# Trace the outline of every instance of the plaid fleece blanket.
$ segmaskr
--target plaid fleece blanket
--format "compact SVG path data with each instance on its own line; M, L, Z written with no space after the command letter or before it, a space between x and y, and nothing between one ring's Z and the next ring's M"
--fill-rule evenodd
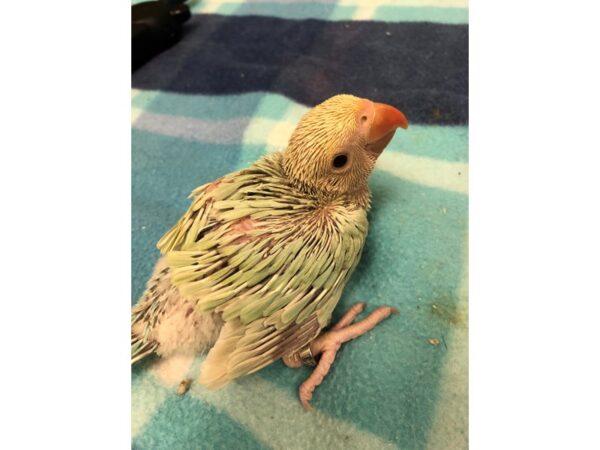
M309 373L308 369L289 369L279 362L214 392L194 383L185 397L174 394L179 380L152 359L132 368L132 448L139 449L460 449L468 448L467 280L468 186L468 13L466 0L207 0L191 4L193 16L185 25L182 41L135 72L132 79L132 304L139 298L159 254L154 245L186 209L192 188L244 167L267 153L283 149L297 121L308 108L337 93L349 93L394 105L405 113L411 124L408 130L400 130L379 160L370 182L373 197L369 233L362 259L336 309L333 320L354 303L365 300L368 312L380 305L394 305L401 312L362 337L342 347L330 374L314 394L314 413L305 412L297 400L297 388ZM191 376L197 375L202 359L180 363Z

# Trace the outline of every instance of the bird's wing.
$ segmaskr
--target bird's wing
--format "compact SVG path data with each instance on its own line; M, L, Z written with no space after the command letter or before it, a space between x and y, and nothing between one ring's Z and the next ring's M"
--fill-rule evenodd
M213 184L200 187L195 191L192 205L183 217L161 240L158 245L172 271L171 281L178 287L182 295L196 303L198 310L221 312L225 323L217 342L204 362L201 382L210 387L217 387L239 376L254 372L276 360L299 349L315 338L328 321L350 275L359 260L367 230L366 210L333 204L326 209L316 207L310 196L295 195L277 169L273 159L265 158L251 168L223 178Z

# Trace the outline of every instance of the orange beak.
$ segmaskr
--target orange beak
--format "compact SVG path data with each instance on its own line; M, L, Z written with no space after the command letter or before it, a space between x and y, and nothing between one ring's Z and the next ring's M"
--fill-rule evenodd
M399 110L389 105L381 103L373 103L375 114L370 130L368 138L370 143L377 141L399 127L406 129L408 128L408 122L404 114Z
M381 103L373 103L374 111L374 117L369 131L367 149L377 157L392 139L397 128L400 127L404 129L408 128L408 122L404 114L399 110L389 105Z

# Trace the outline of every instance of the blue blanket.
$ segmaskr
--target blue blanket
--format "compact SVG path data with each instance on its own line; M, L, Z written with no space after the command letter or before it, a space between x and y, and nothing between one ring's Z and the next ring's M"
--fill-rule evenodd
M349 93L392 104L405 112L411 124L408 130L400 130L381 157L370 181L373 197L369 234L363 256L334 314L335 321L348 306L365 300L368 311L383 303L397 307L401 312L340 351L330 375L316 391L313 414L304 411L297 400L297 387L309 374L307 369L289 369L279 362L213 393L195 383L184 397L175 396L176 381L151 359L132 369L132 447L139 449L292 449L467 448L467 415L468 375L467 352L468 114L468 13L463 0L382 0L244 1L202 1L194 5L181 42L142 67L132 76L132 304L141 294L158 254L154 244L188 207L187 196L193 188L245 166L265 154L282 149L300 116L311 106L336 93ZM190 374L197 374L202 357L185 366Z

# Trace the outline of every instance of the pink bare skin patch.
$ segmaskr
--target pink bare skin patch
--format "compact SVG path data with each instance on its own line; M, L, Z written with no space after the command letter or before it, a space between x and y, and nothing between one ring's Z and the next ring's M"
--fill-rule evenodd
M233 232L241 233L245 233L254 229L256 223L251 217L247 216L246 216L233 224L231 228Z
M249 242L255 237L248 235L248 233L256 228L256 223L251 217L247 216L234 223L230 226L230 233L243 234L232 242L238 244Z
M222 181L218 180L212 183L206 188L205 192L208 193L209 193L218 187L221 183L221 182Z

